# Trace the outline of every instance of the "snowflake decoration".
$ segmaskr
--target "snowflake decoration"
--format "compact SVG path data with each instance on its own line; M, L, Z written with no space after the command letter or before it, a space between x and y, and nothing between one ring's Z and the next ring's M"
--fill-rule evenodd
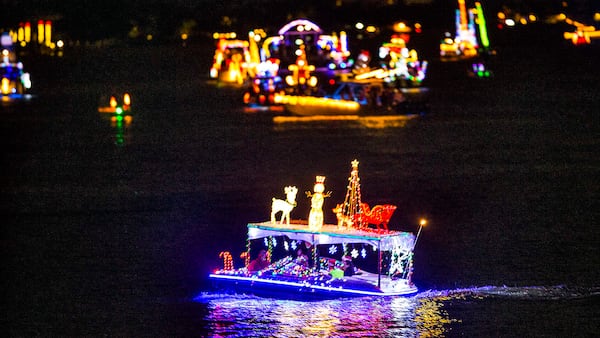
M296 250L297 246L297 243L294 239L291 243L291 248L294 250Z
M334 245L333 245L329 247L329 253L332 255L336 253L337 251L337 247Z
M286 251L289 251L289 243L286 241L284 241L284 247Z
M354 249L352 249L351 254L352 258L357 258L359 254L358 250Z
M277 241L275 237L272 238L273 247L277 247Z
M372 249L373 251L377 251L377 247L374 245L372 245Z
M264 240L264 244L267 248L269 246L269 242L268 237L265 237Z
M361 252L361 256L363 259L366 258L367 252L365 248L362 248Z

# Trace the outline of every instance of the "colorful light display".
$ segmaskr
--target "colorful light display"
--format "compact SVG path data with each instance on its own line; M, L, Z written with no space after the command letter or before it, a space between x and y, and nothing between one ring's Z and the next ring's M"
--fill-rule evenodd
M223 260L224 270L229 271L233 270L233 260L230 252L226 251L222 251L224 252L220 252L219 257L224 259Z
M246 268L230 269L228 263L224 262L225 268L217 271L209 276L212 280L232 286L238 290L254 290L269 293L296 293L319 297L362 296L366 295L395 296L414 294L417 290L410 280L412 269L412 253L415 243L415 236L409 233L394 231L375 231L364 226L360 227L362 213L366 213L360 202L360 186L358 174L358 160L354 160L348 186L344 211L346 226L323 224L323 198L330 196L329 192L325 194L325 176L316 176L313 192L307 191L307 195L311 200L311 210L307 221L275 222L273 213L269 222L255 223L248 224L247 248L240 257L244 259L247 266L252 243L258 241L268 253L269 259L284 252L284 257L277 259L267 267L259 271L250 271ZM371 245L378 261L376 274L363 270L355 277L353 266L353 273L346 274L343 269L354 265L347 262L360 257L365 258L371 253L365 248ZM304 243L305 248L312 248L312 262L301 252L295 260L289 253L290 248L299 249L298 243ZM382 262L384 251L391 260L391 270L383 271ZM288 201L273 199L273 203L289 205ZM295 205L295 190L289 198ZM285 189L288 194L294 187L290 186ZM329 256L321 257L326 248ZM341 259L331 258L341 254ZM271 210L280 210L273 206Z
M440 44L440 55L443 59L466 58L476 57L481 52L480 49L487 50L490 45L486 26L486 22L482 7L480 2L475 2L475 8L467 8L464 0L458 0L458 8L455 13L455 24L456 28L455 37L446 36Z
M103 113L110 113L119 115L126 113L130 113L132 109L131 105L132 103L131 95L128 93L124 93L122 100L120 105L119 101L115 95L111 95L109 99L109 106L101 106L98 108L98 112Z

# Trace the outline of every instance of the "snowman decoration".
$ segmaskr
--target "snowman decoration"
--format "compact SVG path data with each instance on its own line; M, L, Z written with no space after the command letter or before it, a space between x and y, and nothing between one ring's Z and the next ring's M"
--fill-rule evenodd
M325 188L324 181L326 176L316 176L316 181L314 187L314 192L306 191L307 197L311 198L311 207L309 215L308 224L310 231L317 231L321 229L323 225L323 211L322 209L325 198L331 196L331 191L324 194Z

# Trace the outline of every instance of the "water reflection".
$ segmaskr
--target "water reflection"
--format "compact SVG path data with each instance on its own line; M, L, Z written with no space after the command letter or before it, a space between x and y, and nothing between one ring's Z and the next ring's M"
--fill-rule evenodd
M408 115L369 116L348 115L330 116L316 115L318 116L274 116L273 121L275 131L283 131L299 129L313 129L317 128L328 129L333 127L354 128L379 129L392 128L400 128L404 127L410 122L418 118L418 114L412 114Z
M111 125L115 131L114 141L117 146L122 146L126 144L129 137L128 133L128 129L132 122L134 118L130 115L121 116L123 115L111 116Z
M285 300L267 299L248 296L222 295L198 297L199 302L206 302L209 311L205 319L212 336L279 337L305 336L312 337L334 336L355 337L382 336L397 337L426 337L441 336L449 331L449 325L457 320L450 319L443 308L444 297L421 297L417 296L409 298L400 297L392 298L361 298L307 302Z

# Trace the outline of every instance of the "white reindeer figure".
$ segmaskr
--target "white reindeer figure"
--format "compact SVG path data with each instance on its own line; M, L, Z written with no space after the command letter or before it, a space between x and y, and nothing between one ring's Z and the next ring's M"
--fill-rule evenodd
M283 189L286 195L286 201L279 199L273 198L271 214L271 223L276 223L275 214L278 212L282 212L281 218L279 223L283 224L284 219L286 220L286 224L290 225L290 213L292 209L296 206L296 201L295 201L298 190L296 186L288 186Z

